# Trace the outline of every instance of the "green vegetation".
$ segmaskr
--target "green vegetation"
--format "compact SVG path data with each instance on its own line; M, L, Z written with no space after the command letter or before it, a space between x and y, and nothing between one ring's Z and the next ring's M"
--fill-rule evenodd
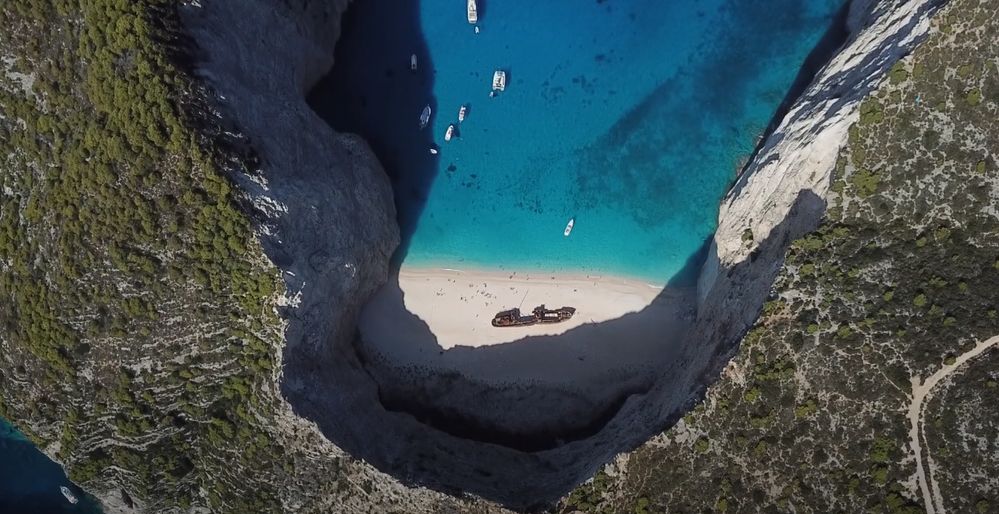
M797 406L795 410L794 414L796 418L806 418L813 415L818 411L818 407L817 403L815 399L809 399L804 403Z
M968 105L973 106L977 106L981 103L983 99L982 93L979 89L974 89L969 91L965 99Z
M127 471L123 487L158 509L203 504L206 490L211 508L240 512L276 511L278 491L268 477L288 459L257 420L272 418L276 395L271 377L276 363L277 322L272 306L279 284L276 272L261 265L261 252L231 186L215 163L231 158L201 132L201 93L176 65L184 57L173 53L180 46L173 0L6 0L0 8L0 53L16 57L0 75L0 155L6 156L0 183L0 312L9 351L0 378L0 396L7 399L5 414L42 441L60 440L60 455L73 479L85 485L94 480L122 477L111 466ZM240 462L251 463L258 479L235 474ZM105 438L114 443L96 450L83 444ZM85 413L94 411L113 421L104 425ZM31 376L33 387L13 378ZM130 448L141 441L142 453Z
M721 499L729 512L880 512L913 514L923 512L922 498L909 493L914 466L908 444L909 422L905 415L914 376L926 378L978 341L996 335L999 280L999 224L993 205L999 196L997 169L999 142L999 69L987 56L999 55L999 13L991 0L952 0L942 10L936 26L954 37L937 35L892 69L882 87L861 104L859 121L849 130L848 144L838 159L825 218L817 230L793 242L759 321L750 329L728 369L708 390L703 405L684 416L685 426L668 431L629 455L627 473L606 487L603 501L582 512L620 512L636 496L670 512L718 512ZM991 512L999 500L993 487L979 478L999 475L994 456L998 451L999 409L991 398L999 388L993 351L963 365L970 369L948 380L926 405L927 451L932 455L948 512ZM702 441L710 441L710 459L701 453ZM690 444L692 427L696 427L696 443Z
M862 198L867 197L877 192L878 186L880 182L878 175L869 171L861 169L851 175L851 183L858 195Z
M900 84L908 79L909 75L904 63L900 61L895 64L892 68L889 73L889 79L892 84Z
M860 108L860 125L868 125L881 122L884 118L883 106L876 99L872 98L863 102Z

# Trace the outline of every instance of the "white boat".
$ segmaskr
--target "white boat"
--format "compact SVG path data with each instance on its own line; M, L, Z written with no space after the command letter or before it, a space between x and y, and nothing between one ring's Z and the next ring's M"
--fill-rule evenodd
M505 70L496 70L493 77L492 88L494 92L497 91L501 92L505 90L507 77Z
M454 136L455 128L454 124L450 124L447 129L445 135L445 141L450 141L453 137Z
M60 490L62 494L66 499L70 503L75 505L80 501L72 492L69 488L65 486L60 486Z
M467 114L467 107L466 105L462 105L459 110L458 117L458 121L459 123L463 122Z
M430 105L427 105L423 110L420 117L420 130L426 127L430 120L431 115L432 111Z
M564 231L564 236L567 237L569 236L574 226L574 223L575 219L571 217L567 224Z
M416 71L418 68L418 63L416 54L412 54L411 56L410 65L412 71Z
M439 152L438 148L432 147L429 149L429 153L432 155L437 155Z
M467 0L467 14L468 22L473 25L477 23L478 19L477 10L476 0Z

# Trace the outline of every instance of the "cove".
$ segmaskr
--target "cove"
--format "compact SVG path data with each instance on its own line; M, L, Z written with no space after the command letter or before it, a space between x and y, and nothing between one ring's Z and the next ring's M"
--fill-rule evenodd
M41 453L32 443L5 420L0 417L0 512L9 513L21 512L42 514L59 513L100 514L101 510L94 500L85 495L83 491L71 483L60 466ZM68 486L81 501L73 506L61 495L60 486Z
M368 0L353 4L345 16L333 70L309 95L313 108L337 130L359 134L370 143L392 179L404 241L395 261L411 266L605 273L665 284L683 272L697 272L688 264L714 232L719 202L785 96L803 62L829 26L842 4L841 0L776 0L764 3L745 0L655 1L479 0L479 34L466 22L463 2L440 0ZM491 76L497 68L508 72L508 90L490 99ZM428 126L420 130L418 116L426 104L435 111ZM457 125L457 138L445 143L443 135L450 123ZM577 222L568 239L561 232L570 216ZM456 124L460 105L468 105L467 120ZM410 71L410 54L417 54L418 70Z

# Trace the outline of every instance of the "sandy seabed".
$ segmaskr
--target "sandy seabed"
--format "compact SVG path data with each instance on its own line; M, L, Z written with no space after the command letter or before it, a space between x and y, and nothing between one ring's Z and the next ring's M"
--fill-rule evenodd
M441 348L447 349L459 346L478 347L506 343L531 336L558 335L588 323L597 323L619 318L629 313L640 311L650 306L664 288L640 280L607 275L595 275L535 272L493 271L466 269L404 267L398 273L398 283L405 309L425 323ZM574 307L576 312L572 319L562 323L502 328L492 327L491 321L497 312L518 307L526 314L542 304L549 308ZM391 323L396 306L376 298L372 306L378 323Z

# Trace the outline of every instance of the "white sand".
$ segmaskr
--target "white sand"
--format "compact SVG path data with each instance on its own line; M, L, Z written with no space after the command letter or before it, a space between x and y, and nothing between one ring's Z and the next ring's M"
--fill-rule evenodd
M477 347L505 343L531 336L560 334L587 323L596 323L619 318L626 314L643 310L662 292L662 287L637 280L605 275L531 273L403 267L398 278L406 309L425 322L443 350L458 346ZM526 314L542 303L551 308L568 306L577 308L573 318L562 323L517 327L498 328L491 326L491 319L500 311L518 307Z
M667 288L621 277L499 271L431 269L404 266L366 305L359 319L360 344L365 358L389 368L405 369L409 379L418 381L425 373L431 383L435 372L457 373L484 383L501 384L538 384L584 393L589 399L611 397L649 377L675 358L684 346L685 334L696 313L695 288ZM524 313L543 303L550 308L569 306L577 308L573 319L562 323L519 327L495 328L490 325L495 313L519 306ZM461 391L448 391L451 396Z

